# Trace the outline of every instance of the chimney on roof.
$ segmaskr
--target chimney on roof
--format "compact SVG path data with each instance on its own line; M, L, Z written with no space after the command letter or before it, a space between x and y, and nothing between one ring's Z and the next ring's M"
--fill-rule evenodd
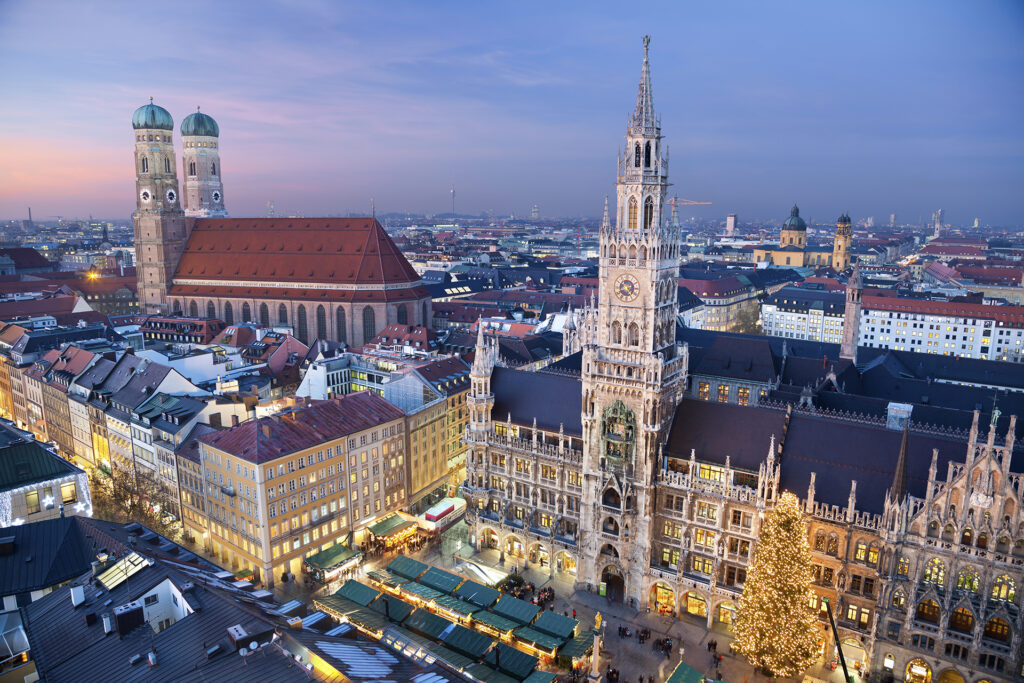
M231 417L232 427L237 427L239 424L239 418L237 414L232 414Z
M269 422L264 422L266 423L261 424L261 430L264 437L269 438L271 437L271 427Z

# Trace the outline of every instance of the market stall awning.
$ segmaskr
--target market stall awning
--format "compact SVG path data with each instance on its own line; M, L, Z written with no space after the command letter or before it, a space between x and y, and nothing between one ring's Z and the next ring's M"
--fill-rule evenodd
M571 637L574 633L579 623L576 619L571 618L550 610L544 610L532 625L536 630L564 640Z
M339 543L311 556L307 557L304 561L307 566L324 571L330 571L362 556L362 552L350 548L340 543Z
M531 623L540 610L538 606L506 594L501 597L491 610L495 613L506 618L516 622L520 625L526 625Z
M479 611L479 607L449 595L441 595L433 601L437 607L462 616L468 617Z
M500 595L498 590L475 581L471 580L466 580L455 592L456 597L471 603L485 609L493 605Z
M587 630L579 633L565 644L559 652L559 656L574 660L584 656L592 649L595 636L592 631Z
M494 641L492 638L459 625L453 625L451 629L447 629L441 639L446 646L475 660L480 658L490 648Z
M415 580L428 569L428 565L403 555L398 555L387 565L386 569L392 573L410 580Z
M407 602L391 595L384 594L377 600L369 605L372 609L384 615L391 621L397 623L401 623L411 614L415 607Z
M433 640L438 640L441 634L452 625L452 622L428 611L424 609L418 609L403 621L404 627L416 633L420 634Z
M518 679L499 672L484 664L474 664L466 669L464 672L470 675L476 680L486 683L518 683Z
M515 637L521 641L534 646L538 649L546 651L553 654L565 641L564 639L555 637L536 630L530 627L522 627L514 631Z
M389 587L395 587L407 582L409 580L393 574L385 569L367 571L367 576L376 582Z
M677 666L665 683L703 683L705 676L698 670L681 661Z
M485 656L484 661L501 672L512 676L517 680L521 680L530 674L536 667L539 661L537 657L521 651L502 643L498 643Z
M477 612L473 615L473 620L488 625L502 633L506 633L511 631L520 626L518 623L489 611L484 610Z
M433 601L442 596L443 594L433 589L417 582L409 582L401 586L401 591L416 596L425 601Z
M314 605L316 609L323 611L337 619L347 618L349 614L361 609L365 609L364 605L336 594L332 595L326 596L314 599Z
M386 538L394 536L411 527L415 527L416 523L408 520L396 514L392 514L368 527L368 531L377 538Z
M333 594L351 600L363 606L367 606L382 593L354 579L350 579Z
M536 670L524 679L522 683L551 683L555 680L556 676L554 672Z
M442 593L451 594L465 579L462 577L451 573L436 567L430 567L419 579L419 583L434 589Z

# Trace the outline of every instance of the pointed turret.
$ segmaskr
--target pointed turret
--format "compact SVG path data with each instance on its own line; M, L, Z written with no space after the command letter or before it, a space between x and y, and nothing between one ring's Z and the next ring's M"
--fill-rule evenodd
M635 111L631 122L632 126L650 127L655 125L648 52L650 41L650 35L645 35L643 39L644 45L644 57L642 68L641 80L639 86Z
M889 498L891 502L899 504L905 500L908 494L907 489L907 456L909 433L909 419L904 426L902 438L894 475L893 483L889 493Z
M609 207L608 196L605 194L604 203L603 215L600 227L600 233L611 233L611 226L609 214Z

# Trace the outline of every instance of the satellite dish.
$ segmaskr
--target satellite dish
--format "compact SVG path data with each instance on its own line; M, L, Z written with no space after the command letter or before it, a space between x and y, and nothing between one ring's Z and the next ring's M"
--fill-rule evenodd
M245 657L248 653L248 649L244 647L241 647L238 652L240 656Z
M254 640L254 641L250 642L249 646L248 646L250 651L254 651L259 648L259 646L258 642Z

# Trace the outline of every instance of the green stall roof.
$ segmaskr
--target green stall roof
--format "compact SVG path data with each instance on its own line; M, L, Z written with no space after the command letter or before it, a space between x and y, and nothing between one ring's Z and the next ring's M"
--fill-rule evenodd
M395 587L407 582L407 579L395 575L385 569L367 571L367 576L377 582L390 587Z
M563 638L558 638L536 630L530 627L522 627L514 631L515 637L522 641L536 646L553 654L555 650L562 646L565 641Z
M559 652L559 657L566 657L570 659L576 659L582 657L592 648L595 636L593 632L589 630L585 630L578 634L564 645Z
M456 597L464 600L483 608L487 608L494 604L500 594L498 590L480 583L470 580L466 580L455 592Z
M443 594L429 587L423 585L417 582L409 582L401 586L401 590L415 595L427 601L433 601L442 596Z
M470 603L458 599L450 595L441 595L435 600L435 604L440 608L465 616L469 616L479 611L480 608Z
M383 614L369 608L362 607L346 615L347 619L352 623L371 631L382 631L391 624L388 618Z
M331 613L346 616L358 610L366 608L360 603L339 595L335 594L318 598L314 600L314 606L318 609Z
M349 579L334 594L348 599L358 603L363 606L367 606L382 593L354 579Z
M527 676L535 669L538 662L538 658L502 643L497 643L495 647L487 653L484 661L499 671L512 676L517 680L521 680Z
M484 664L475 664L466 669L465 673L470 674L476 680L486 683L518 683L518 679L509 676L499 672Z
M579 623L577 620L557 613L551 610L544 610L533 624L533 628L539 631L564 640L571 637L575 631Z
M382 538L389 537L416 525L416 523L408 520L396 514L392 514L384 519L377 522L366 529L377 538Z
M474 613L473 620L490 626L503 633L512 631L520 626L518 623L489 611L484 610Z
M443 593L450 594L466 579L436 567L431 567L420 578L418 582Z
M666 683L702 683L705 679L704 675L699 671L681 661L669 677Z
M551 672L536 670L524 679L522 683L551 683L555 680L556 676L555 672Z
M386 615L389 620L397 623L401 623L411 614L415 607L409 603L394 596L385 594L369 606L374 610Z
M454 625L443 636L442 641L446 646L475 660L480 658L492 646L493 639L485 635L458 625Z
M465 656L439 643L435 643L430 646L431 651L439 659L445 662L457 671L463 671L468 667L474 664L474 659Z
M403 623L405 628L434 640L438 640L441 634L448 628L452 626L452 622L423 609L417 609L406 618Z
M540 607L510 595L503 595L491 610L495 613L516 622L520 625L529 625L540 610Z
M304 559L305 564L316 569L327 571L344 564L354 558L363 554L359 551L350 548L338 542L337 544Z
M386 569L393 574L412 580L416 579L428 569L428 565L403 555L398 555L387 565Z

